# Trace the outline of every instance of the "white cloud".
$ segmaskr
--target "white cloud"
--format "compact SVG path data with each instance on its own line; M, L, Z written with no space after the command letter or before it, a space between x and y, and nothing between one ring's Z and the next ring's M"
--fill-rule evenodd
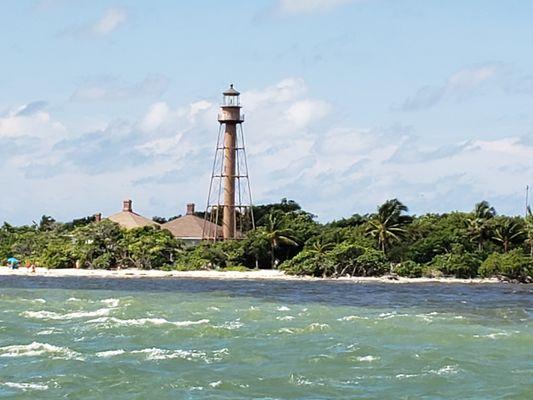
M469 140L445 146L421 146L406 127L396 126L387 129L359 128L326 119L329 104L311 98L303 80L291 78L266 87L242 92L244 111L249 111L244 125L253 194L257 203L279 200L282 196L292 198L325 220L356 212L370 212L379 203L391 197L398 197L415 211L445 211L471 208L474 202L487 198L501 211L513 212L515 204L521 204L522 187L533 177L533 144L511 137L494 140ZM133 197L137 210L148 215L175 215L187 201L205 203L218 129L217 113L218 106L203 98L188 104L177 105L166 102L153 102L142 115L130 121L110 121L105 128L93 132L70 134L40 102L17 107L0 118L0 177L4 184L18 191L31 186L31 196L5 197L0 211L9 219L34 219L44 212L65 220L98 211L109 214L118 208L123 197ZM30 132L40 135L34 141Z
M329 9L350 3L359 2L363 0L278 0L278 8L279 12L285 15L303 14L321 11Z
M52 120L50 114L44 110L38 109L30 113L27 112L32 103L17 107L9 111L4 116L0 116L0 138L16 138L23 137L40 138L49 141L66 134L66 128L60 122Z
M111 33L127 20L127 14L125 10L117 8L111 8L106 10L103 16L93 25L92 30L95 34L104 36Z
M140 128L144 131L152 131L158 128L163 122L169 113L169 109L168 105L164 102L157 102L150 106L150 108L148 112L142 120L140 124Z
M424 86L418 89L416 93L406 99L400 108L405 111L415 110L429 108L446 99L464 97L473 94L478 89L484 85L494 81L503 75L504 69L503 65L499 63L487 63L463 68L455 72L447 79L445 84L437 86Z
M324 117L330 112L331 107L328 102L312 100L303 100L294 103L286 110L286 116L289 122L293 124L297 128L304 128L313 121L322 119Z

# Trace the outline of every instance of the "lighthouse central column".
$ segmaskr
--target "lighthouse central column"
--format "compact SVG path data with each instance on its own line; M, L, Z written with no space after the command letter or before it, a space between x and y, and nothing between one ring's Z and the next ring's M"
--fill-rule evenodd
M223 181L224 191L224 202L222 231L224 240L235 238L235 187L236 165L236 123L225 123L224 146L224 162L223 173L224 177Z

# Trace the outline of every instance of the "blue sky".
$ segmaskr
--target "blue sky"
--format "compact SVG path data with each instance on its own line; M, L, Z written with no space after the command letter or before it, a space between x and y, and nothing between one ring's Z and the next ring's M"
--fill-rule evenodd
M295 0L217 1L98 1L65 0L7 1L0 3L0 183L5 190L0 203L0 222L29 223L46 213L64 221L101 211L105 216L120 209L122 198L133 198L135 210L147 216L168 216L182 213L188 201L204 206L218 127L216 117L220 94L232 81L242 93L252 189L255 203L276 201L283 197L293 198L324 221L372 210L385 199L397 197L417 213L472 209L474 203L486 198L502 213L522 213L525 184L533 184L533 52L533 3L524 1Z

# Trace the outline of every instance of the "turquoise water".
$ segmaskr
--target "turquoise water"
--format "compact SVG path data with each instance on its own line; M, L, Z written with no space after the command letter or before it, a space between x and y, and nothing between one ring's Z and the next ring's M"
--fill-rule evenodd
M31 399L362 399L531 399L533 391L533 330L531 326L532 289L527 286L503 285L411 285L296 282L271 282L151 279L114 280L65 278L20 278L2 278L0 285L0 398Z

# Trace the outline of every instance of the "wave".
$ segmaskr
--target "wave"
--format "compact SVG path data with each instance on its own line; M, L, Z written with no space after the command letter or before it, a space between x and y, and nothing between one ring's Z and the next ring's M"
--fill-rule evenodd
M357 360L361 362L372 362L380 359L380 357L369 355L365 355L367 356L361 356L357 357Z
M80 354L66 347L60 347L45 343L33 342L26 345L15 345L0 347L0 357L12 358L17 357L31 357L42 356L48 354L52 355L51 359L70 359L83 360Z
M87 321L87 323L98 324L105 324L119 326L133 326L156 325L161 325L168 324L180 327L195 326L193 325L208 324L210 321L207 319L203 319L195 321L174 321L176 322L169 321L163 318L149 318L127 319L121 319L113 317L103 317Z
M337 319L337 321L344 321L361 320L366 320L370 319L368 317L364 317L355 315L350 315L348 316L342 317Z
M118 307L120 302L120 299L112 298L108 298L110 299L104 299L99 302L106 304L109 307L114 308Z
M98 357L106 358L115 356L120 355L125 353L125 351L121 349L117 349L119 350L111 350L107 351L97 352L96 355Z
M296 317L289 315L281 317L276 317L276 319L282 321L288 320L292 320Z
M62 314L55 312L42 310L40 311L26 311L19 314L24 317L36 319L53 320L66 320L82 318L91 317L99 317L109 315L112 309L107 308L103 308L93 311L84 311L74 312Z
M290 311L290 308L286 306L280 306L276 308L278 309L276 310L281 311Z
M23 391L33 390L37 390L41 391L48 390L48 385L44 384L35 383L15 382L6 382L2 384L10 388L19 389Z

